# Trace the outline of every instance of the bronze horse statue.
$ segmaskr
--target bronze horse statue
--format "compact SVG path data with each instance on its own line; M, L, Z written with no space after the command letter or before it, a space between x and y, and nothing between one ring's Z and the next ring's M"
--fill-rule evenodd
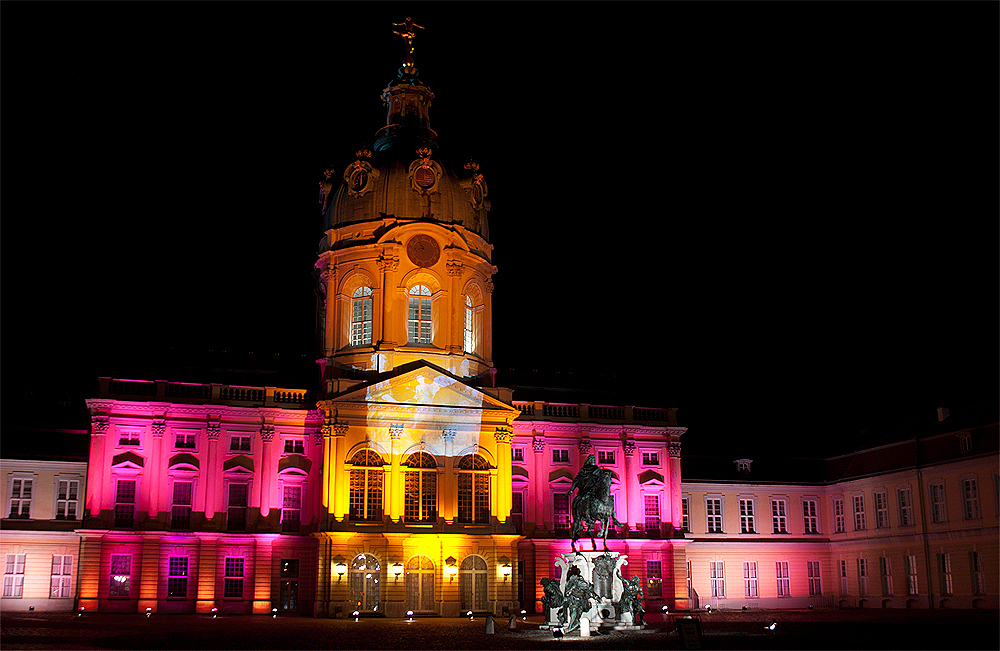
M593 548L596 552L596 542L592 533L593 526L599 521L602 525L602 537L604 552L608 550L606 541L609 528L613 525L622 526L615 516L613 500L610 493L610 487L613 474L611 470L597 467L590 457L574 483L575 488L578 484L580 488L572 503L573 522L571 548L576 551L576 543L582 531L586 530L592 542ZM587 481L579 481L587 474Z

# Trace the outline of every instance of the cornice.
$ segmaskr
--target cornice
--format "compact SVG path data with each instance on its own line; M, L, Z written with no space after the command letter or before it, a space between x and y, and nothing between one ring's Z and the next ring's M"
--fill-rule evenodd
M275 407L246 407L216 404L189 405L173 403L160 403L121 401L112 401L112 406L108 408L107 416L111 418L143 418L152 421L153 417L165 415L160 411L154 411L155 407L167 406L165 417L168 425L172 421L194 416L203 419L210 414L226 419L251 419L259 421L261 417L284 421L292 420L299 422L321 424L324 417L323 411L315 409L286 409Z

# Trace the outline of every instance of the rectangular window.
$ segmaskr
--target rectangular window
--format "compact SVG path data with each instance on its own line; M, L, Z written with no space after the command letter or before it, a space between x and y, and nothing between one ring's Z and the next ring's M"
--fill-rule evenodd
M773 533L778 533L787 534L787 502L784 500L771 500L772 516L772 521Z
M647 452L645 450L642 454L642 466L659 466L659 456L658 452L651 451Z
M242 557L226 557L224 565L224 598L231 599L243 599L244 577L244 569L245 559Z
M839 560L840 574L840 585L841 595L845 596L849 594L848 584L847 565L846 560Z
M809 595L812 596L821 596L822 594L820 572L820 565L819 561L807 561L807 572Z
M802 500L803 514L803 530L805 534L818 533L818 503L814 500Z
M692 598L692 561L686 561L686 578L687 598L690 599Z
M979 551L970 551L969 554L970 569L972 581L972 586L973 594L979 595L986 593L986 586L985 575L982 556Z
M524 447L512 447L511 451L512 453L512 461L517 462L524 462Z
M127 429L119 431L119 446L141 446L140 434L139 430L132 430Z
M932 521L936 523L947 521L946 505L945 500L944 483L938 483L929 485L929 489L931 500L931 505Z
M846 532L846 521L844 500L840 498L836 498L833 502L834 506L835 526L835 533L842 533Z
M911 488L899 488L897 492L899 511L899 522L900 526L910 526L914 524L913 513L913 505L911 493Z
M247 512L248 508L249 485L246 483L241 483L231 482L228 487L228 512L227 529L231 531L244 531L246 527Z
M136 491L136 480L128 480L118 479L116 486L115 511L115 527L132 527L134 522Z
M950 554L946 553L939 553L937 556L941 594L945 595L949 595L953 594L952 576L950 560Z
M722 509L721 505L722 499L706 499L707 529L708 533L723 533Z
M682 530L685 532L690 532L690 498L682 498Z
M569 463L569 449L555 449L555 447L552 451L552 463Z
M753 562L744 562L744 598L758 598L757 562Z
M298 454L303 455L305 454L304 447L304 440L296 438L286 438L284 441L284 446L283 453L288 454Z
M251 436L247 434L248 435L230 435L230 441L229 452L251 452Z
M776 566L777 594L778 597L786 597L790 596L790 581L787 561L777 561Z
M918 573L916 559L916 555L907 555L903 557L904 559L904 567L907 578L907 595L918 595Z
M978 519L980 514L977 481L974 479L966 479L962 481L964 501L964 517L966 520L973 519Z
M79 492L79 486L80 482L77 480L59 480L57 484L57 493L56 512L55 519L60 520L77 520Z
M714 598L725 598L724 565L724 561L710 561L710 578L711 596Z
M740 523L741 533L748 534L756 533L755 525L754 502L752 499L739 499L740 519Z
M863 496L861 495L857 495L852 497L854 512L854 531L861 531L866 529L866 521Z
M21 598L23 591L24 574L26 561L26 554L6 554L5 570L2 597Z
M647 561L646 565L647 575L647 586L646 597L662 597L662 567L660 561Z
M132 556L127 554L123 555L115 554L111 556L109 597L126 598L130 596L131 566Z
M597 453L597 460L599 464L610 465L615 465L615 450L599 450Z
M514 525L518 533L521 533L523 526L523 503L524 493L519 490L512 491L511 514L511 521Z
M192 432L176 432L174 446L177 449L188 449L192 450L196 448L196 433Z
M171 525L172 529L185 530L190 528L190 519L192 508L193 481L179 481L175 480L173 484L171 514Z
M168 559L168 565L167 594L168 598L187 598L188 576L188 568L189 558L185 556L170 556Z
M285 484L283 488L283 500L281 514L282 531L287 532L295 532L299 531L301 518L302 486L297 484L289 485Z
M32 495L33 479L18 478L12 479L12 485L9 509L9 518L14 519L29 519Z
M891 559L888 557L880 557L880 573L882 592L882 596L893 596L893 586L891 570Z
M560 531L570 530L569 497L564 493L559 492L553 495L553 521L555 530Z
M863 597L868 595L868 570L867 559L863 558L859 558L858 561L859 583L859 595Z
M644 502L644 523L646 532L659 532L661 524L660 515L659 496L655 494L646 494L643 496Z
M52 560L50 586L50 598L68 598L72 597L72 573L73 557L70 555L53 555Z
M873 499L875 507L876 523L876 528L880 529L889 527L889 509L886 491L873 491Z

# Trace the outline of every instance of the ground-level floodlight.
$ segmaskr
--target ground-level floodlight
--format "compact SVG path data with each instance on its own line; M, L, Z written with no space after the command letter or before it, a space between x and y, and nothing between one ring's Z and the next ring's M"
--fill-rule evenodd
M562 638L564 634L562 629L559 627L553 627L552 629L552 633L554 638Z
M469 617L470 621L473 621L474 617L473 618L473 613L470 609L468 612L467 610L467 616Z
M412 610L408 610L406 614L407 614L408 620L406 621L413 621L413 612Z
M352 615L357 623L359 616L359 612L360 611L356 610L354 611L353 611Z
M522 609L520 612L521 616L522 616L522 620L526 620L526 610Z
M147 607L145 610L145 614L147 618L151 617L152 612L152 608L151 607Z
M278 609L275 607L271 609L272 618L276 618L278 615Z
M667 605L662 605L661 610L665 618L669 613L669 609Z
M218 610L218 608L217 607L213 607L210 612L211 612L213 618L217 618Z
M706 608L707 613L709 613L710 614L712 612L711 605L707 605Z
M78 617L82 617L83 612L84 614L85 607L81 606L78 609Z
M772 619L772 620L771 624L765 627L767 629L771 631L775 631L777 625L776 620L777 619Z

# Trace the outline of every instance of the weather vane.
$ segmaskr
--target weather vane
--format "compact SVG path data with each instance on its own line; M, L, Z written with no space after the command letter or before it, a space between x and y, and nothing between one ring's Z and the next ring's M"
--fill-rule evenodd
M403 38L406 42L407 52L407 56L412 56L414 51L413 40L416 35L414 29L423 29L425 28L412 22L412 17L407 17L404 23L393 23L394 33Z

